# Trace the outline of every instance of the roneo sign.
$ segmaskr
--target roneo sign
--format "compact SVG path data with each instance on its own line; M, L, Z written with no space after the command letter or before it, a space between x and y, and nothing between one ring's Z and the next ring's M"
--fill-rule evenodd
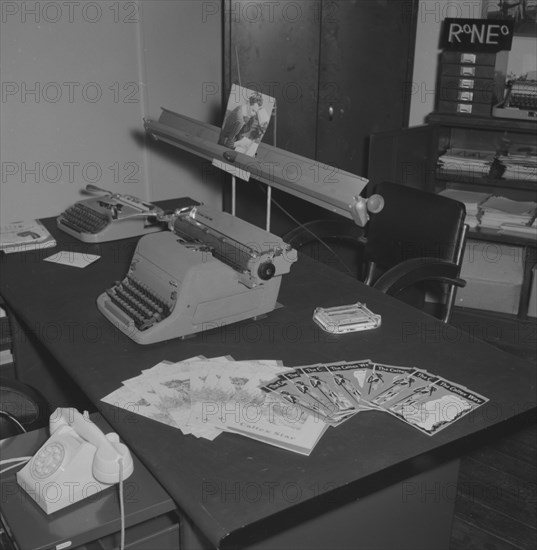
M441 38L441 48L448 50L452 50L474 52L497 52L503 50L510 50L513 36L514 22L509 20L483 19L470 19L446 18L444 21Z

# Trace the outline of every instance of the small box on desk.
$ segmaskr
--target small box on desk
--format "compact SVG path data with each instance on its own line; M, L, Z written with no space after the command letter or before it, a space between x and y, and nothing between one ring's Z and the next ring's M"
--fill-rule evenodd
M466 248L460 276L467 282L466 286L457 292L457 306L513 314L517 314L523 279L523 248L518 246L504 245L490 242L468 241Z

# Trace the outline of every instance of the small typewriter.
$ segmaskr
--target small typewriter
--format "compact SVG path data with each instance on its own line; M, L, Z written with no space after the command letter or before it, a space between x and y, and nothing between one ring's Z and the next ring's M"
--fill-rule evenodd
M515 80L510 86L505 99L502 104L497 105L493 109L493 115L497 117L506 118L512 118L530 120L537 120L537 80Z
M79 201L65 210L57 219L57 225L60 229L84 242L93 243L117 240L159 231L165 229L165 224L161 221L164 214L163 210L152 204L130 195L116 194L88 184L86 191L92 193L99 193L98 196Z

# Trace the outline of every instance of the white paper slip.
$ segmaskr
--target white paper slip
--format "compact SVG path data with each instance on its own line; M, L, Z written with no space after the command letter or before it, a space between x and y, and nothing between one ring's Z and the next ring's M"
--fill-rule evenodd
M44 259L46 261L79 268L84 268L100 258L98 255L82 253L70 251L60 251Z

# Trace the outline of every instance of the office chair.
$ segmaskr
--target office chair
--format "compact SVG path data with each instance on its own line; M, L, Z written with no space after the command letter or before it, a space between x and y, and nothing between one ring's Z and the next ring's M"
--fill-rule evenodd
M459 277L466 237L465 208L462 203L436 194L389 182L382 182L374 186L372 193L381 194L386 204L381 212L371 215L365 231L359 228L351 220L317 220L291 232L283 239L296 249L311 255L311 247L317 237L338 252L340 241L347 247L350 241L360 252L356 254L360 261L359 269L350 267L346 270L357 274L358 278L370 286L421 309L426 309L426 294L432 295L435 299L433 314L447 323L450 319L457 288L467 284Z
M5 378L0 378L0 439L17 435L25 432L34 430L48 425L50 413L50 408L48 404L41 394L32 387L19 381Z

